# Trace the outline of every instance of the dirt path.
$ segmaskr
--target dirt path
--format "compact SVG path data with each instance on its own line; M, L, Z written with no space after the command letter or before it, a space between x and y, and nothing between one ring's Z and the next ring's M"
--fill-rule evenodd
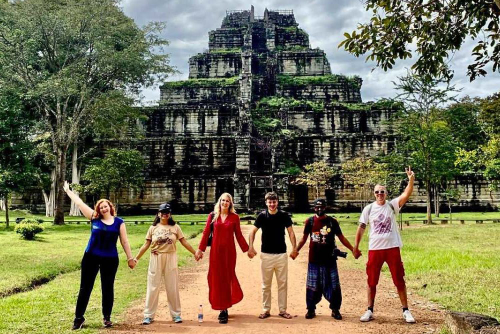
M229 309L229 323L225 325L218 324L218 312L211 309L208 300L207 272L208 266L208 250L203 260L191 267L181 271L182 324L174 324L169 315L165 292L161 291L159 310L153 323L147 326L141 325L144 300L128 310L124 324L117 324L112 330L113 332L134 333L215 333L274 333L278 332L299 333L317 333L327 330L334 333L438 333L443 321L443 312L436 306L413 295L409 296L411 310L417 321L417 324L405 324L402 318L399 299L390 278L382 276L379 285L375 311L375 320L368 323L360 323L359 318L366 308L366 277L363 271L349 269L339 260L339 270L343 295L343 303L341 311L344 318L341 322L331 318L327 300L323 299L318 305L316 319L308 320L304 318L306 312L305 301L305 284L307 268L307 243L296 261L289 260L288 295L288 311L295 317L288 321L277 316L277 289L273 279L272 317L262 320L256 317L261 311L261 291L260 260L259 255L251 260L238 247L237 275L245 295L243 300ZM204 323L198 323L197 319L198 307L202 303L204 312ZM260 251L260 231L256 238L256 250ZM298 239L302 236L302 228L294 227ZM242 226L243 234L247 237L250 226ZM354 261L350 254L347 261ZM360 260L366 262L366 254Z

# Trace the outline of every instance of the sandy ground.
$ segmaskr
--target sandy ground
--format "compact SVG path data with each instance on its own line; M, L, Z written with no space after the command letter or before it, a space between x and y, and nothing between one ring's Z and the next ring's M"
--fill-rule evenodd
M212 310L208 301L207 275L209 254L207 250L203 259L189 268L180 271L182 312L183 324L174 324L168 311L166 295L162 290L160 295L159 310L155 317L155 321L150 325L142 325L144 299L128 310L124 323L115 325L109 332L136 333L272 333L280 332L299 333L319 333L323 331L338 333L439 333L445 313L437 306L409 292L410 309L417 320L417 324L406 324L403 319L399 298L390 278L381 276L375 307L375 320L368 323L360 323L359 318L366 310L366 275L364 271L347 269L344 261L355 261L350 253L347 260L339 259L339 271L343 295L343 302L341 310L344 319L340 321L333 319L327 301L323 299L317 306L317 317L311 320L303 318L306 312L305 299L305 286L307 267L308 243L295 261L289 259L288 292L288 312L295 317L289 321L278 316L277 297L277 288L273 279L271 317L264 320L257 318L262 309L260 262L259 254L252 260L237 247L238 257L236 271L239 281L245 295L243 300L229 309L229 324L218 324L218 311ZM204 323L196 321L200 303L203 305ZM260 230L256 238L255 250L260 251ZM294 227L297 239L302 238L302 228ZM242 226L243 234L247 237L251 226ZM366 262L366 253L358 261ZM286 241L290 250L289 240Z

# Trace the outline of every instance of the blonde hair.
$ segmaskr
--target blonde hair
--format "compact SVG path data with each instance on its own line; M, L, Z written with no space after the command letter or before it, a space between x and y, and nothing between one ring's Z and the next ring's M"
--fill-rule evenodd
M107 203L110 208L110 215L114 217L116 216L116 210L112 202L106 199L102 199L98 200L95 206L94 212L92 218L93 219L100 219L104 218L100 210L100 204L104 202L108 202Z
M219 217L221 213L221 201L223 197L228 197L230 201L230 205L228 210L230 214L231 213L236 213L236 210L235 210L232 196L228 193L223 193L219 198L217 202L214 207L214 213L212 221L215 222Z

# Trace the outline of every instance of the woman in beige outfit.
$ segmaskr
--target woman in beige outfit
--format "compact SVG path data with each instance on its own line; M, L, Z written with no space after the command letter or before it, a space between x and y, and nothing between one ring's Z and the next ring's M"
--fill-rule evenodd
M143 324L150 324L153 320L157 309L160 286L163 280L165 285L170 313L174 322L177 323L182 323L178 283L178 272L176 246L176 241L178 241L189 251L194 255L195 251L185 238L179 225L175 223L171 216L171 209L169 204L165 203L160 205L159 211L152 226L149 229L146 236L146 241L135 258L137 262L151 245L151 254L148 272L148 279L146 301Z

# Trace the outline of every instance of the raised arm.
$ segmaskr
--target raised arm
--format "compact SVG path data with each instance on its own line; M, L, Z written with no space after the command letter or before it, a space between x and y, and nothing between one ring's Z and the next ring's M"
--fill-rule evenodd
M63 188L66 193L70 198L79 208L82 213L87 219L91 220L94 210L87 205L80 199L78 195L73 192L70 188L69 184L66 180L63 187Z
M411 195L413 191L415 176L414 172L411 170L411 166L410 166L406 169L405 170L408 177L408 184L403 193L400 195L399 200L399 208L403 207L403 205L407 202Z

